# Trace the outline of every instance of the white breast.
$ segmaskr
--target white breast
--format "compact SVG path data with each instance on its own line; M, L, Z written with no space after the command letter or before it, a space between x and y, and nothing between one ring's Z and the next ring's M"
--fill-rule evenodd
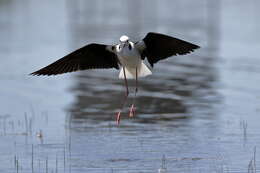
M130 43L132 47L132 49L128 49L130 48L128 46L122 47L123 48L119 49L119 44L117 47L117 53L120 63L127 68L135 68L140 66L141 62L141 57L137 49L135 48L134 43L130 42Z

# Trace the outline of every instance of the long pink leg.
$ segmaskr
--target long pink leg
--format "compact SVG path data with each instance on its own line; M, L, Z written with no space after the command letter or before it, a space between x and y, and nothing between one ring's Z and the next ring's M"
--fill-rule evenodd
M135 109L136 109L134 105L135 105L135 101L138 90L138 71L136 66L136 70L135 83L135 94L133 100L133 102L130 108L129 117L133 117L135 113Z
M121 109L117 114L116 122L118 126L120 122L121 111L123 110L123 109L127 100L129 93L128 87L128 83L126 78L125 67L123 67L124 80L126 89L126 93L125 96Z

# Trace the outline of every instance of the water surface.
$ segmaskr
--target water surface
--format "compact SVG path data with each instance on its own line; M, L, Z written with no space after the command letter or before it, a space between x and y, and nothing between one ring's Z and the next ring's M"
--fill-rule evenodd
M260 140L259 113L259 88L260 74L258 50L260 46L259 25L258 18L260 14L257 8L260 4L257 0L246 2L241 0L225 2L221 1L157 1L113 1L113 3L104 0L94 1L64 1L58 0L52 1L12 0L14 1L1 0L0 5L0 54L1 58L0 79L0 164L0 172L76 172L158 172L164 158L168 172L238 172L259 171L259 144ZM124 94L123 81L118 79L118 70L92 70L51 77L33 77L28 74L52 62L83 45L93 42L109 44L115 44L123 33L135 40L140 40L149 31L165 33L200 45L201 49L189 55L170 58L155 65L152 76L142 79L136 101L137 113L134 118L128 118L128 108L132 101L132 93L123 114L120 126L115 125L115 116L121 105ZM130 82L131 92L134 92L134 82ZM256 147L256 160L254 160L254 147Z

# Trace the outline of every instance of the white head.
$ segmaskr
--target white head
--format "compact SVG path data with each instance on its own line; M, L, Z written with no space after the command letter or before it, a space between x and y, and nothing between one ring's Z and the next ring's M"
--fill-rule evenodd
M125 35L124 35L120 37L119 41L122 43L126 43L129 39L129 37Z

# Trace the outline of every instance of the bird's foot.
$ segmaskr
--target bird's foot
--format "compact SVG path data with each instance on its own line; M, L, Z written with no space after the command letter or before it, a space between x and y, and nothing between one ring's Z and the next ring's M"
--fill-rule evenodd
M119 125L120 124L120 120L121 112L120 110L117 114L116 119L116 124Z
M129 117L133 117L135 114L136 107L135 109L134 104L132 104L130 108L129 115Z

